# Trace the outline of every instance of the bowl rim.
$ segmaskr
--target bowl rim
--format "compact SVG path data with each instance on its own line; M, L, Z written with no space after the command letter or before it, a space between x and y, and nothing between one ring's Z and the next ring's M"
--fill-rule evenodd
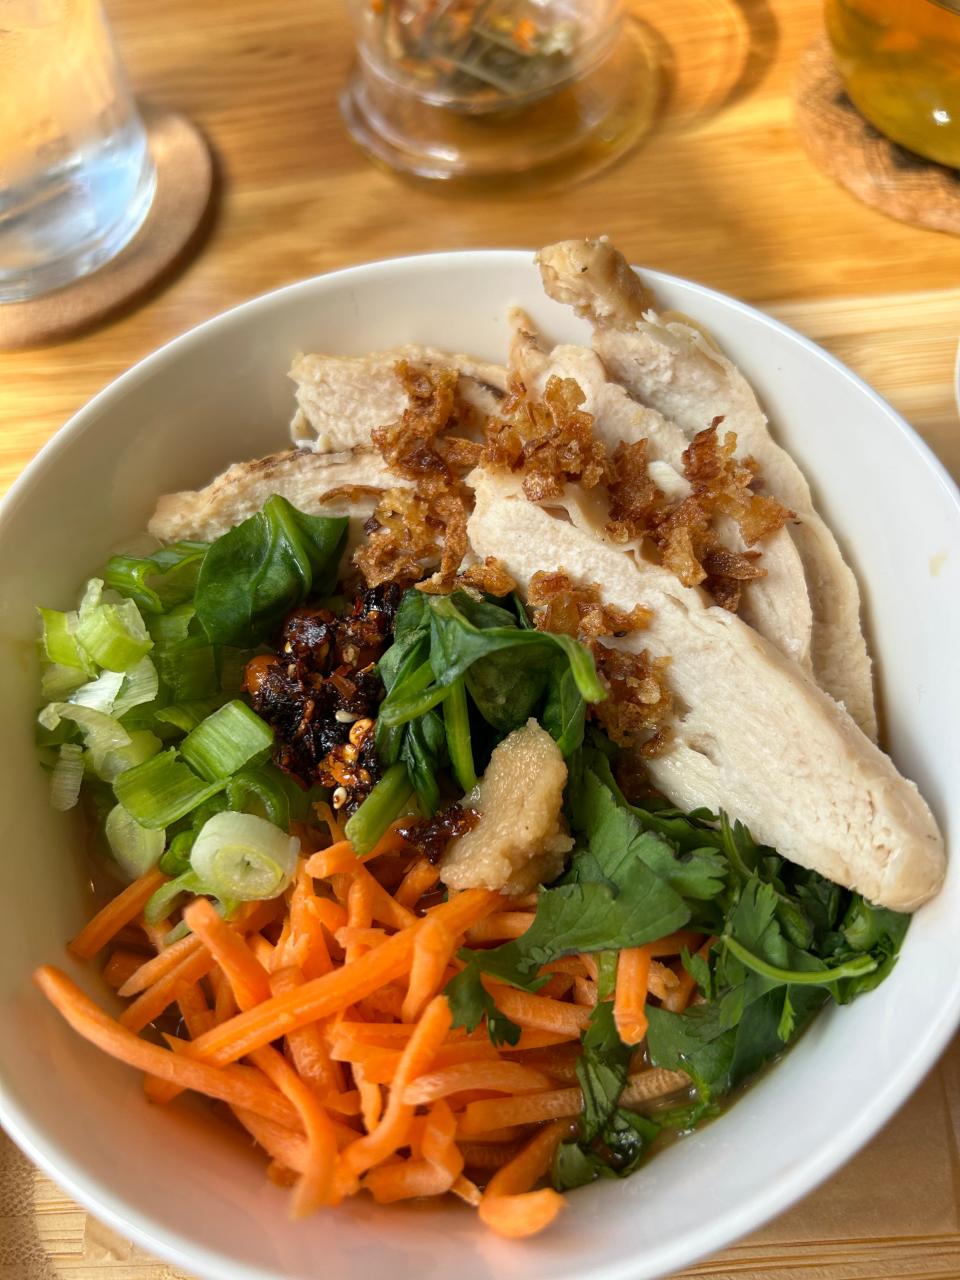
M644 1275L664 1275L723 1248L785 1210L833 1174L883 1127L936 1063L960 1024L960 983L949 1000L941 1005L939 1017L901 1060L898 1072L878 1086L860 1110L784 1175L761 1190L747 1203L737 1204L677 1241L666 1240L643 1268ZM483 258L510 266L530 266L533 249L470 249L400 256L372 261L306 278L256 296L204 320L161 345L103 387L55 432L18 476L0 503L0 538L13 511L29 499L31 487L67 444L78 441L114 397L156 375L211 329L259 308L338 281L374 276L386 268L415 271L424 260L456 267L468 259ZM281 1280L281 1273L236 1261L168 1228L146 1212L136 1209L101 1179L91 1176L74 1160L63 1161L45 1139L42 1124L7 1100L0 1086L0 1124L26 1154L80 1204L109 1225L164 1260L214 1280ZM840 360L811 339L758 308L694 280L643 267L637 269L654 284L678 285L779 333L850 383L896 426L960 515L960 488L928 444L884 398ZM629 1280L638 1273L637 1260L621 1258L589 1273L593 1280ZM583 1266L554 1272L555 1280L583 1280ZM960 351L956 369L960 378Z

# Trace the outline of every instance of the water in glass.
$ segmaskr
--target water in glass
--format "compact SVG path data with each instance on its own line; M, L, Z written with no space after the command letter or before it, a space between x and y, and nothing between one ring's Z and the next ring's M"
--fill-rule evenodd
M141 226L153 196L155 176L143 125L131 96L99 0L0 0L0 302L22 300L68 283L112 258Z

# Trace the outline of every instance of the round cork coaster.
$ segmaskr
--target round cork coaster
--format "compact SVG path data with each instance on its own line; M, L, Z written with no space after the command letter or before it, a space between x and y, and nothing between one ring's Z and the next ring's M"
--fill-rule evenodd
M820 37L808 48L801 61L795 104L796 127L802 143L816 164L865 203L902 222L960 235L960 172L929 161L887 139L860 115L846 94L825 35Z
M0 349L12 349L58 341L101 320L130 302L182 260L202 237L213 184L213 168L210 152L202 135L188 119L173 112L143 108L143 117L156 170L156 189L153 202L140 230L117 256L92 273L64 287L29 300L0 305Z

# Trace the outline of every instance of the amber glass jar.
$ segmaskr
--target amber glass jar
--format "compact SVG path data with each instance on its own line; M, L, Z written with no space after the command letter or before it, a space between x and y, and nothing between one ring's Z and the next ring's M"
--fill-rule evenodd
M897 143L932 160L960 169L960 0L826 0L827 29L838 67L851 100L868 120Z

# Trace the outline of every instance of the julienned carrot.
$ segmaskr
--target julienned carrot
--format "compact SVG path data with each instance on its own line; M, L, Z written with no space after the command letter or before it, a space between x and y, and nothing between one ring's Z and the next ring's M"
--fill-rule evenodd
M338 1203L339 1197L335 1189L337 1146L332 1123L316 1096L281 1054L268 1045L256 1051L252 1058L255 1064L289 1100L298 1111L307 1137L307 1161L294 1194L292 1212L295 1217L305 1216L320 1206Z
M497 1170L510 1162L516 1155L520 1149L517 1141L509 1141L505 1143L491 1143L460 1139L457 1145L463 1156L466 1167L482 1170Z
M270 998L269 974L254 956L243 937L220 916L208 898L197 898L184 909L183 918L190 929L203 943L229 981L240 1009L249 1008Z
M404 1090L411 1081L428 1069L436 1052L450 1028L453 1018L447 999L438 995L426 1008L403 1052L383 1116L376 1128L344 1151L340 1160L342 1182L349 1187L362 1174L404 1145L414 1111L413 1107L403 1101Z
M440 876L439 867L425 858L421 858L409 869L394 895L395 902L408 909L412 909L419 901L422 896L438 884Z
M377 1083L367 1078L366 1069L363 1065L358 1064L352 1069L359 1096L360 1106L360 1112L365 1132L369 1134L378 1126L383 1114L383 1092Z
M479 1188L470 1180L461 1174L450 1189L451 1193L455 1195L469 1205L476 1208L481 1203L482 1195Z
M178 992L177 1001L189 1035L192 1039L202 1034L214 1025L214 1017L199 983L186 986Z
M118 991L123 998L133 997L151 986L189 955L202 948L201 940L193 936L187 936L160 951L150 959L144 960Z
M119 1019L122 1025L133 1032L138 1032L157 1019L178 997L181 992L195 984L214 968L215 961L203 947L189 954L151 986L144 991L124 1010Z
M523 1027L567 1034L575 1038L586 1028L592 1012L590 1008L569 1004L484 980L484 985L492 996L497 1007L513 1021Z
M103 971L103 979L113 990L118 991L144 963L144 957L142 953L130 950L126 948L117 947L113 951Z
M444 1100L439 1100L431 1107L424 1127L420 1145L420 1150L423 1157L436 1167L443 1170L449 1177L450 1187L463 1172L464 1159L456 1144L457 1122L452 1110Z
M332 1090L342 1094L344 1085L343 1074L338 1064L333 1062L321 1027L316 1023L310 1023L287 1035L287 1045L297 1070L306 1083L323 1092ZM304 978L300 970L294 967L287 967L272 974L270 979L271 993L278 994L297 989L303 985Z
M395 935L380 947L332 973L306 983L298 989L275 996L207 1033L189 1046L192 1056L220 1065L236 1060L256 1048L296 1028L338 1012L405 974L410 966L417 930L423 922L417 921L415 925ZM495 892L471 888L434 908L434 912L452 933L459 934L496 907L499 897Z
M486 1189L485 1196L514 1195L531 1190L549 1169L555 1153L561 1142L572 1135L573 1125L567 1120L557 1120L540 1129L522 1148L517 1155L492 1177Z
M563 1198L551 1189L533 1190L536 1184L546 1173L561 1142L571 1134L571 1124L565 1120L558 1120L536 1133L514 1158L494 1173L483 1195L478 1212L482 1221L500 1234L514 1239L537 1233L551 1223L564 1206Z
M378 1204L394 1203L400 1200L443 1195L452 1188L453 1182L444 1170L424 1159L403 1161L379 1166L370 1170L364 1179L363 1184L371 1193Z
M551 1225L566 1204L564 1198L552 1188L544 1188L539 1190L507 1196L491 1196L484 1194L478 1206L478 1216L483 1223L498 1234L511 1239L520 1239L539 1233Z
M347 925L347 913L341 905L331 899L317 896L308 901L308 909L311 915L332 935L340 928Z
M273 966L277 970L296 963L307 980L321 976L333 968L321 921L315 909L317 898L314 890L312 878L307 871L305 859L300 859L289 903L290 934L285 949L279 949Z
M243 1106L295 1131L300 1127L299 1116L288 1100L263 1078L260 1072L244 1067L219 1068L195 1061L145 1041L112 1019L100 1009L61 971L51 966L43 966L34 972L34 982L76 1032L111 1056L163 1080L175 1082L179 1088L193 1090L235 1105Z
M341 874L349 876L353 884L362 884L369 894L373 917L389 927L402 929L415 922L417 918L411 911L401 905L376 881L362 861L358 859L349 842L342 842L313 855L307 860L306 869L308 874L319 879L324 879Z
M67 946L72 954L81 959L91 959L123 928L137 918L154 892L167 882L168 877L156 869L152 869L136 880L103 908L92 919Z
M524 1094L547 1090L553 1083L550 1077L531 1067L506 1061L488 1061L463 1063L421 1075L405 1088L404 1101L414 1105L421 1105L468 1090L480 1090L510 1094Z
M598 1002L598 984L588 978L576 977L573 981L574 1000L577 1005L589 1008L593 1008Z
M582 1094L580 1088L566 1088L521 1096L475 1101L467 1105L459 1120L458 1131L463 1137L473 1137L488 1130L508 1128L518 1125L531 1124L578 1115L582 1105Z
M640 1043L646 1035L648 1023L645 1009L651 960L651 948L647 946L621 949L618 956L614 1004L614 1019L620 1039L624 1044L631 1045Z
M409 1023L415 1022L428 1003L437 993L443 982L445 971L453 956L456 948L456 939L436 916L428 915L417 934L412 961L408 990L401 1009L403 1021Z
M530 927L534 918L534 913L525 911L506 911L492 914L469 930L466 936L466 942L472 946L483 943L514 939L523 935Z

